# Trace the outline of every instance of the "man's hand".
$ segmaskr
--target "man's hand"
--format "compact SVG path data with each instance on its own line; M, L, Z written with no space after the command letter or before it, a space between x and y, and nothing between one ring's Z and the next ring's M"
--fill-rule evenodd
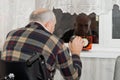
M69 43L69 48L71 52L71 54L80 55L80 53L83 47L84 43L84 42L80 36L75 36L75 38L71 41Z

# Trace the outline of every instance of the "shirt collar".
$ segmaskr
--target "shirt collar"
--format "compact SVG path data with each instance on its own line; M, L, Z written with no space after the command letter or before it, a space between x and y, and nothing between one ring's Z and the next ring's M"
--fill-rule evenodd
M37 21L33 21L36 23L40 24L43 28L49 32L49 30L41 23Z
M46 27L42 24L39 22L31 22L25 27L29 28L40 29L45 31L49 33L50 33Z

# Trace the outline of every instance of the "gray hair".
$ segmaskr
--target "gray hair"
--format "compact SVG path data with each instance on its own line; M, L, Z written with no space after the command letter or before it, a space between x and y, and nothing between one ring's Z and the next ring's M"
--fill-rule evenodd
M55 13L54 15L53 11L49 10L48 10L41 12L36 12L38 13L32 12L32 14L30 16L30 21L34 21L45 22L50 21L55 19Z

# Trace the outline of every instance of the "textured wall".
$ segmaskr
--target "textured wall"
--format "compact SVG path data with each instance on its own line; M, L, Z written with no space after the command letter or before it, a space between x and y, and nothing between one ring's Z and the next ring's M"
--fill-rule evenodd
M30 14L35 8L35 0L0 0L0 49L2 49L2 46L4 42L6 34L11 30L14 29L19 28L25 26L28 22L28 18Z

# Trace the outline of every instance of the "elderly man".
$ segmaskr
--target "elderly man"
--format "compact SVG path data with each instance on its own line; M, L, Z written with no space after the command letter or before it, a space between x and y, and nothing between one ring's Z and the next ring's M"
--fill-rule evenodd
M75 20L75 24L73 28L74 29L69 29L69 30L65 32L61 38L65 43L66 41L66 43L70 41L70 40L73 35L82 36L92 36L92 40L93 38L92 43L98 43L98 36L99 38L97 31L96 33L97 21L96 22L95 17L92 17L96 15L94 13L90 15L89 16L83 13L82 13L78 15L77 15Z
M54 13L50 10L42 8L32 12L32 13L30 16L30 23L25 27L19 29L13 30L12 31L8 33L6 41L4 45L3 51L1 55L1 59L11 61L26 61L30 56L31 58L32 53L37 52L42 54L45 58L48 74L54 73L55 69L59 69L61 73L65 80L77 80L79 79L81 75L81 71L82 65L80 59L80 54L83 47L84 43L81 37L76 36L73 40L74 41L69 42L69 49L65 46L62 40L56 37L53 33L55 27L56 21L56 19ZM70 54L71 51L71 56ZM70 53L69 51L70 49Z
M91 28L90 30L91 20L90 19L86 14L82 13L78 15L75 20L74 29L71 29L64 33L64 34L61 39L65 42L69 42L71 37L74 35L81 36L86 36L91 35Z

